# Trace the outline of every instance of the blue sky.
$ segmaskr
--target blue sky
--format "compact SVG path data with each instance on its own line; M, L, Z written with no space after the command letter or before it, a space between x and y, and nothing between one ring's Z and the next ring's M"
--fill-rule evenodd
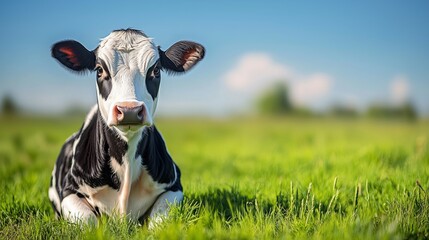
M192 40L203 44L207 49L206 57L195 69L185 75L177 77L163 75L158 111L162 114L201 114L220 115L239 112L250 108L257 97L264 90L274 84L276 79L284 79L291 87L293 102L316 109L325 109L331 102L351 105L361 108L374 101L388 102L394 104L409 99L425 114L429 114L429 1L290 1L180 1L180 3L163 1L15 1L1 4L0 11L1 36L0 41L0 98L9 93L25 109L44 112L59 112L72 105L88 107L95 102L95 77L91 75L81 76L73 74L61 67L50 56L50 45L65 38L78 40L89 49L94 49L101 38L107 35L114 29L131 27L143 30L165 49L178 40Z

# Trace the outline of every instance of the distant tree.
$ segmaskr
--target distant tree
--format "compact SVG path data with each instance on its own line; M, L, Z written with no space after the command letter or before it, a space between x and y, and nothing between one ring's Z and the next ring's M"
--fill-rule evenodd
M331 106L329 110L328 114L332 116L341 117L354 118L359 116L359 113L355 107L339 104L334 104L336 105Z
M14 115L18 113L18 107L17 105L14 101L11 96L7 95L2 99L1 106L1 113L4 115Z
M302 106L296 107L296 106L292 109L291 113L296 116L303 117L319 117L322 115L319 113L317 113L313 111L309 108Z
M406 102L400 105L394 106L378 103L372 105L368 107L367 114L369 117L376 118L383 118L398 119L415 120L417 117L417 112L411 102Z
M288 87L284 84L279 82L274 87L270 89L266 92L258 99L257 104L258 111L261 113L275 115L279 115L284 114L291 113L294 109L289 96L289 91Z
M399 115L406 119L410 120L414 120L416 119L418 115L416 110L412 103L410 102L406 102L397 108L398 114Z

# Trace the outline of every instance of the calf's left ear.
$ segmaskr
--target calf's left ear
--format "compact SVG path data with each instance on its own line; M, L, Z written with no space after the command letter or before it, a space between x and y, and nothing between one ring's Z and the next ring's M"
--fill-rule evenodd
M167 71L167 73L183 73L189 70L194 66L201 60L204 58L205 52L205 48L201 45L197 43L189 41L179 41L166 50L165 52L159 49L160 59L161 65L163 69Z
M51 55L66 67L74 71L79 72L83 72L87 70L93 70L95 66L95 56L94 52L87 50L83 45L76 41L70 40L62 41L57 43L53 45L51 51Z

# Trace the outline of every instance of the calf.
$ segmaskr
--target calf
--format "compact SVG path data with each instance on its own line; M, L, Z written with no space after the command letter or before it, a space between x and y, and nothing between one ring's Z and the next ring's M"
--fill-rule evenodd
M69 40L56 43L52 48L52 56L69 69L78 73L96 71L97 105L92 108L80 130L69 138L63 146L53 169L49 191L49 197L56 215L64 218L71 222L97 222L97 217L103 214L125 216L134 220L143 220L148 216L158 220L167 214L169 204L180 202L183 197L179 169L170 156L162 137L154 125L153 118L157 103L162 70L168 73L183 73L189 70L204 57L204 47L197 43L186 41L177 42L165 51L156 46L151 39L141 31L128 29L114 31L100 42L96 50L90 51L77 42Z

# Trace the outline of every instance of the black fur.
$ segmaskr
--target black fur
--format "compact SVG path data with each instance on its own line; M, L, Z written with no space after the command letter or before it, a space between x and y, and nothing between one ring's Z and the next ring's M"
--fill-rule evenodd
M142 165L145 166L152 178L156 181L160 183L171 183L171 181L175 179L175 175L178 175L175 183L178 184L178 190L182 190L182 187L180 183L180 172L179 168L175 164L168 152L164 141L162 137L154 125L145 129L142 134L142 137L138 145L139 150L136 154L136 158L141 155L142 159ZM177 173L175 173L174 167L175 165Z
M50 201L51 205L54 210L56 217L60 217L61 215L61 214L60 210L56 208L56 206L53 201Z
M89 70L93 70L95 66L95 56L94 52L87 50L83 45L76 41L72 40L62 41L57 43L52 46L51 51L51 55L56 59L62 64L73 71L80 72Z
M154 73L154 69L157 67L158 63L156 63L151 67L149 68L146 74L146 80L145 78L146 86L146 87L149 93L152 97L152 99L155 99L157 96L158 95L161 78L160 73L157 77Z
M55 176L56 182L55 188L61 200L63 199L63 189L65 184L64 183L65 178L66 180L66 175L68 175L69 174L72 162L73 154L72 150L73 148L73 144L77 137L77 134L74 134L73 136L69 138L65 144L63 146L57 159L56 166Z
M120 186L120 180L112 169L111 166L112 157L122 165L122 158L125 154L128 148L127 143L123 140L110 128L106 126L98 110L89 120L88 126L82 126L79 132L71 137L63 146L57 160L55 173L56 185L55 187L61 201L70 194L75 194L81 198L87 198L86 194L78 192L79 185L85 184L93 188L104 186L108 186L113 189L119 190ZM154 125L144 130L137 148L136 158L142 156L142 165L145 166L150 176L156 181L160 183L171 183L175 179L177 180L169 187L165 190L177 191L183 189L180 180L180 170L175 164L176 174L173 166L174 162L168 153L164 141ZM99 209L93 205L93 211L96 216L100 215ZM52 204L55 211L58 215L60 211ZM76 142L76 146L74 154L72 150ZM73 159L74 163L72 168Z
M160 56L161 66L162 64L163 69L167 71L167 73L183 73L189 70L194 66L201 60L204 58L205 52L205 48L201 45L197 43L189 41L179 41L166 50L165 52L158 48ZM192 59L191 63L189 58L192 53L198 53L198 58L193 60ZM186 68L185 64L189 64Z
M108 100L107 99L111 91L112 87L111 75L106 63L101 59L99 59L97 60L102 67L105 72L106 77L104 78L98 78L98 75L97 78L97 83L100 95L101 95L104 100Z
M72 170L74 175L79 177L85 183L93 188L105 185L107 185L114 189L119 189L120 185L119 179L111 168L109 162L111 156L121 163L123 155L124 156L128 148L127 143L118 137L111 129L106 126L98 111L91 120L87 128L81 129L79 142L77 143L76 150L74 154L75 164Z

